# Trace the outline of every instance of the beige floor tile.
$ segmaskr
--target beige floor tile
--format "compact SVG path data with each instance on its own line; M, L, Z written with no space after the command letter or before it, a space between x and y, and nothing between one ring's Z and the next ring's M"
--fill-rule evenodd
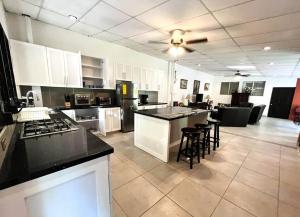
M226 190L232 179L233 178L228 177L221 173L217 172L217 171L210 168L203 164L202 164L200 168L193 173L189 178L190 179L194 182L203 186L209 189L219 195L222 196Z
M248 160L249 158L257 162L265 163L268 164L279 167L279 162L280 160L279 156L277 157L270 156L265 154L266 153L255 152L257 151L254 151L250 152L247 158Z
M115 189L119 187L133 179L139 176L139 174L132 168L126 163L120 163L122 164L113 165L111 169L111 177L112 189Z
M172 168L166 164L163 164L157 167L156 167L143 175L144 179L145 178L161 191L165 194L166 194L175 186L183 180L186 176L185 174L179 171Z
M134 217L139 216L151 207L159 200L163 197L163 194L151 184L143 178L140 177L135 179L127 184L113 191L113 197L121 207L124 212L130 217Z
M213 161L205 161L202 163L206 165L206 166L211 168L229 177L234 177L238 171L240 166L229 162L220 162L212 160Z
M129 161L128 159L128 164L130 164L138 173L143 174L152 169L163 163L163 162L154 157L153 157L149 155L145 156L143 155L138 157L132 158Z
M171 199L186 210L188 210L190 214L196 217L208 217L211 215L218 203L221 198L217 195L208 190L202 186L195 183L188 179L186 179L173 189L168 195Z
M212 216L213 217L254 217L253 215L231 203L226 200L222 199L222 200L214 212Z
M274 166L269 164L256 161L250 158L247 158L244 162L242 166L246 168L262 174L274 179L279 180L279 168L278 166Z
M121 207L117 204L115 200L113 200L112 210L113 216L114 217L127 217L127 215L122 211Z
M277 201L278 200L273 197L259 191L251 187L249 187L245 185L235 181L233 181L230 185L226 193L225 194L225 199L226 199L238 206L248 211L254 215L256 216L263 217L276 217L277 215Z
M229 151L219 151L214 155L213 160L216 162L228 162L236 164L240 166L243 162L246 157L246 155L244 154L240 154L239 152Z
M278 217L300 217L300 209L297 208L289 205L282 202L279 202L279 209L278 213L279 211Z
M245 168L241 168L235 178L235 180L242 183L257 189L263 192L271 195L277 198L278 196L278 189L279 181L276 180L271 178L264 175L262 175L251 170Z
M185 210L180 207L175 203L167 197L165 197L162 199L157 203L143 215L141 216L144 217L191 217Z
M112 154L111 156L110 154L110 160L111 166L112 166L122 163L123 162L119 157L118 158L116 154Z
M280 181L294 186L298 188L300 188L300 168L298 169L290 169L290 167L286 167L282 168L281 166L280 173Z
M279 197L280 201L284 202L290 205L300 208L300 188L295 187L291 185L287 184L281 182L280 184L279 193Z

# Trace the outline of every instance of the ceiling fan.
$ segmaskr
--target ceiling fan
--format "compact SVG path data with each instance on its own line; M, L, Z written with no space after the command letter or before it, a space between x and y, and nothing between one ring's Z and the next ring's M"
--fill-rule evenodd
M252 74L244 74L240 73L240 72L238 69L237 72L233 75L243 77L248 77Z
M190 53L195 51L195 50L186 46L187 45L202 43L205 43L209 40L206 38L202 38L190 40L185 41L183 36L186 33L190 31L187 31L179 29L175 29L170 32L171 38L169 43L165 42L157 41L148 41L148 43L155 44L168 44L171 46L170 47L162 52L166 53L169 52L172 56L177 57L181 55L186 52Z

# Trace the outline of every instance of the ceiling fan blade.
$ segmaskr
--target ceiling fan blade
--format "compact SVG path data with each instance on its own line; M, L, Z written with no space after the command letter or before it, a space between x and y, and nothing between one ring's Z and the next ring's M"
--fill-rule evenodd
M181 47L183 47L185 51L190 53L195 51L196 50L183 46Z
M169 44L167 42L155 41L150 41L152 40L148 41L148 43L153 44Z
M170 48L164 50L161 52L165 53L168 53L169 49Z
M187 41L186 40L186 44L193 44L200 43L204 43L208 42L208 39L206 38L202 38L200 39L195 39Z

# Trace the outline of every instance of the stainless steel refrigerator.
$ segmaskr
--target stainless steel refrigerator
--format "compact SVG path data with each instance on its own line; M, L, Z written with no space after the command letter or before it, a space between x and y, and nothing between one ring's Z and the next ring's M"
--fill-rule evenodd
M134 130L134 113L133 111L137 109L138 103L138 91L135 84L130 81L117 81L116 86L116 97L117 105L120 106L121 110L121 128L122 132L129 132Z

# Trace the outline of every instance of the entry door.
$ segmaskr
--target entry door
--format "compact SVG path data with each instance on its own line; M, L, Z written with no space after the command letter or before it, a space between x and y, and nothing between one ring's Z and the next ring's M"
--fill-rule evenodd
M280 118L284 119L288 119L294 94L295 90L295 88L287 88L279 87L277 88L273 88L268 114L268 117Z

